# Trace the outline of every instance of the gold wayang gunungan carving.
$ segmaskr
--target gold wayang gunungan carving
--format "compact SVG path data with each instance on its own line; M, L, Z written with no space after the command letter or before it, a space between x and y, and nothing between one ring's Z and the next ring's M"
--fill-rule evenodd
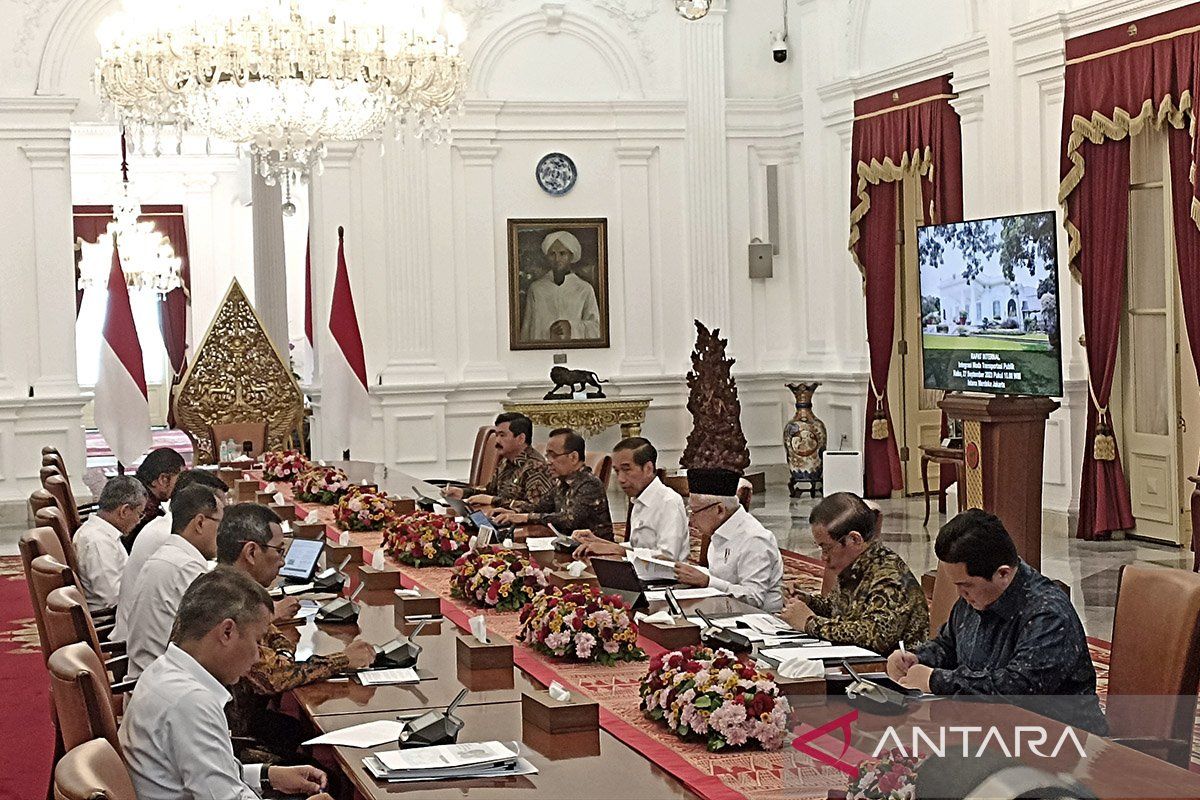
M182 380L174 402L177 425L191 436L196 446L196 463L213 463L217 449L209 435L209 425L266 420L268 424L267 449L282 449L299 429L304 415L303 396L290 368L267 335L252 305L236 279L232 283Z

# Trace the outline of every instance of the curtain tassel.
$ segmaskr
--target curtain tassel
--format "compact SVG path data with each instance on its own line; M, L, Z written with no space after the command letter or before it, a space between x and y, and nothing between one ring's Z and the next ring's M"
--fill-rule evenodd
M882 402L877 401L876 408L871 428L871 435L874 440L885 440L889 438L889 429L888 422L883 407Z
M1106 410L1100 412L1097 422L1097 427L1093 447L1093 456L1095 461L1114 461L1116 457L1116 442Z

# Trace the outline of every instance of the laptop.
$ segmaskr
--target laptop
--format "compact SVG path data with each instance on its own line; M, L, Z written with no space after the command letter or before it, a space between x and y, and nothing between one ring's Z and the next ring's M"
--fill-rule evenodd
M397 487L397 493L409 496L415 495L417 499L421 499L431 502L446 504L445 500L441 499L442 488L404 472L392 470L389 477L388 483Z
M616 594L629 603L632 608L642 608L648 604L644 594L646 590L676 585L675 580L643 580L639 578L633 564L628 561L605 558L591 558L591 566L603 591L610 594Z
M319 558L323 551L325 542L321 540L292 539L292 543L287 552L284 565L278 574L293 583L305 583L312 579Z

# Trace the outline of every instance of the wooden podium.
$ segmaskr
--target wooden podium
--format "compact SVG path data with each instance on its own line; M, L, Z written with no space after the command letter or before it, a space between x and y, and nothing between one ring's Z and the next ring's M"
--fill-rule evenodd
M966 507L984 509L1000 518L1011 535L1021 558L1040 571L1043 455L1046 419L1060 404L1050 398L955 395L946 396L939 404L948 417L963 421L963 442L965 461L965 486L960 486L959 491L966 491Z

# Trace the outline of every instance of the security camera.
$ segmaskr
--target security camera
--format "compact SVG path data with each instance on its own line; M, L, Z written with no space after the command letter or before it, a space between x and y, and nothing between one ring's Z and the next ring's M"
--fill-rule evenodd
M782 63L786 61L788 57L788 50L786 36L780 32L773 32L771 42L772 55L775 62Z

